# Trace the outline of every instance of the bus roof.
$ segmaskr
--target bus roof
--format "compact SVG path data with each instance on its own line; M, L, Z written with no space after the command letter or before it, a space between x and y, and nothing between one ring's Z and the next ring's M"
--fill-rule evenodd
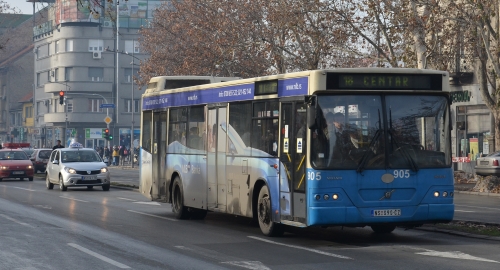
M313 70L244 79L179 88L160 91L147 91L142 97L142 110L151 110L175 106L185 106L221 102L252 100L258 95L272 95L276 97L299 96L309 95L318 90L336 89L341 90L428 90L441 91L449 87L448 73L444 71L404 68L342 68L327 70ZM394 84L389 87L385 85L377 87L375 84L385 80L392 83L393 76L397 78L399 84ZM354 78L355 82L351 84L342 83L347 78ZM367 85L368 79L363 78L364 74L371 74L369 81L372 85ZM407 87L399 82L410 82ZM402 73L405 78L397 75Z

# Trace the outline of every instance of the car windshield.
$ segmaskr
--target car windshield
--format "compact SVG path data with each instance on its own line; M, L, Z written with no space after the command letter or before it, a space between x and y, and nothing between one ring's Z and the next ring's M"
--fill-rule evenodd
M31 156L34 151L34 149L28 148L23 148L22 150L29 156Z
M62 157L61 161L64 163L73 162L100 162L102 161L98 154L93 150L81 150L73 151L75 150L71 150L67 151L61 151L62 153Z
M47 159L49 158L52 151L53 150L41 150L38 155L39 157L39 158L43 159Z
M4 151L6 152L0 152L0 160L27 160L28 158L26 154L24 152L20 151L10 151L8 152Z

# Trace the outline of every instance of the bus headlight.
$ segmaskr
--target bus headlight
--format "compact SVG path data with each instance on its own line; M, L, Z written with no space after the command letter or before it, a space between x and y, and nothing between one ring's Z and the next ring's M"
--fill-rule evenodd
M434 192L434 197L439 197L440 193L437 191Z
M338 200L339 196L337 194L333 194L332 197L333 200Z
M443 197L447 197L448 196L448 192L444 191L442 194Z
M318 194L317 194L313 197L317 200L320 200L321 196Z
M323 196L324 200L328 200L329 199L329 195L327 194L326 194Z

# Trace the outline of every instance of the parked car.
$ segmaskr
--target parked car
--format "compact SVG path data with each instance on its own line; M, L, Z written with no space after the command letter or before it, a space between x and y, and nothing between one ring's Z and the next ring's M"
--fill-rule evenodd
M477 175L487 176L491 175L500 176L500 151L497 151L486 156L477 158L476 163L475 170Z
M47 189L53 189L54 184L58 184L61 191L66 191L68 187L87 187L87 189L93 189L94 186L101 186L104 191L108 191L110 187L110 175L107 166L97 152L91 148L83 148L83 145L79 143L73 143L67 148L59 148L52 151L46 169L46 185Z
M31 156L35 149L31 147L24 147L20 149L23 150L29 158Z
M42 148L40 149L35 149L32 154L30 158L33 164L35 173L39 171L43 173L44 172L46 171L46 166L49 158L52 151L52 149L48 148Z
M0 150L0 182L5 178L17 178L21 180L27 177L29 181L33 181L34 174L33 165L24 151L18 148L16 149L8 148L4 148Z

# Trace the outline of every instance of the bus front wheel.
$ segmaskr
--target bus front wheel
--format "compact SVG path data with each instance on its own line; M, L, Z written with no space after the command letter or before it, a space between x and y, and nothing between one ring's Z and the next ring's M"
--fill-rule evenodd
M259 193L257 204L257 215L260 229L264 235L269 236L279 236L283 235L284 231L284 225L276 223L272 221L271 205L271 201L269 193L269 190L267 186L263 186Z
M179 219L189 219L190 216L187 207L184 206L183 193L183 191L181 183L179 177L177 176L174 181L173 185L172 204L172 210L174 213L176 218Z

